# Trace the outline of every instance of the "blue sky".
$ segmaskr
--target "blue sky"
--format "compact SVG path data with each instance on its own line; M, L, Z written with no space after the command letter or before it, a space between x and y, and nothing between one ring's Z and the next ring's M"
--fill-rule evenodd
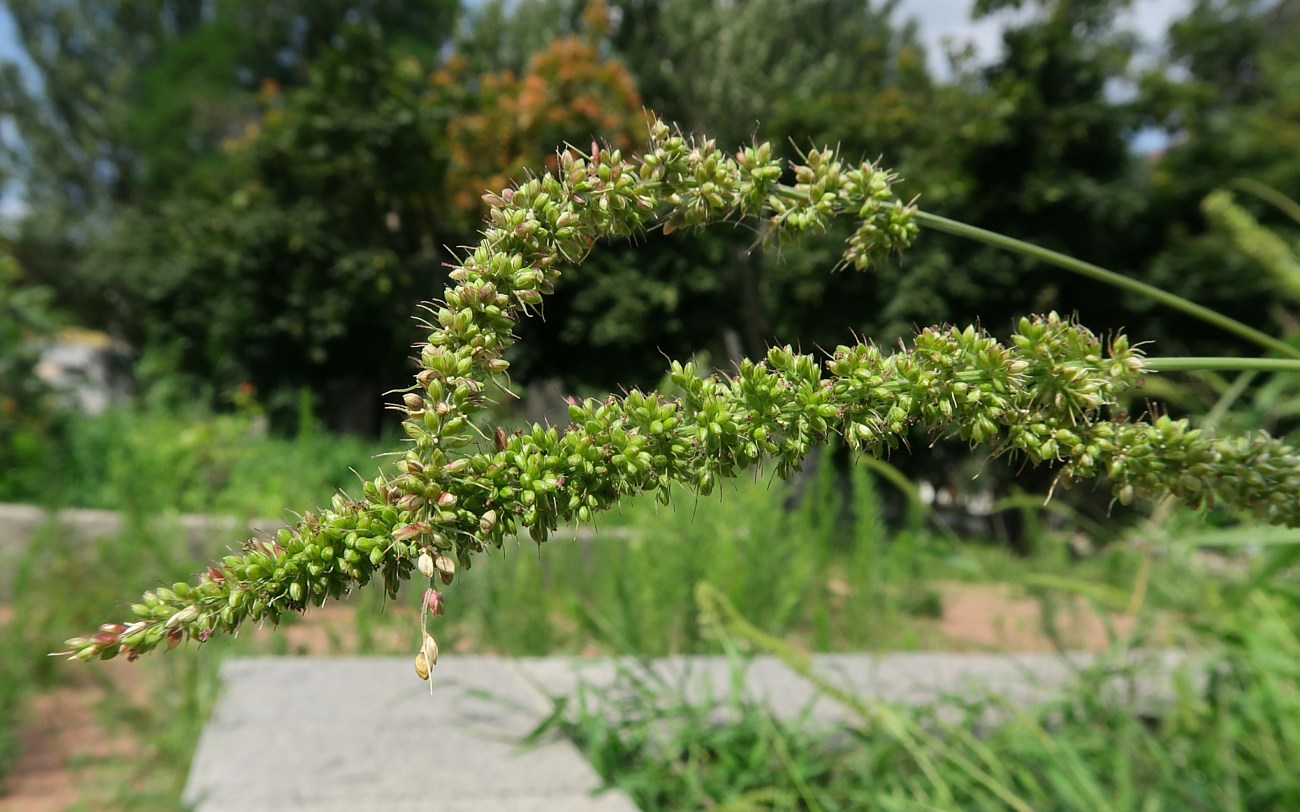
M19 55L20 51L17 44L12 20L5 5L0 2L0 61L10 60ZM21 215L24 209L23 203L14 190L0 187L0 221ZM0 112L0 149L5 149L12 140L13 136L12 128L6 117Z
M13 42L14 38L13 23L6 7L0 4L0 43L4 43L0 48L0 55L7 57L13 53L14 46Z
M0 60L11 60L20 54L12 19L5 4L0 3Z

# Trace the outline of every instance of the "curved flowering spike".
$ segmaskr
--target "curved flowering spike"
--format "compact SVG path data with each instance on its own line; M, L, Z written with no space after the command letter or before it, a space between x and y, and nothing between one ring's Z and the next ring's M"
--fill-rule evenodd
M1095 335L1054 315L1024 319L1008 345L974 328L927 328L910 347L887 355L870 344L840 347L825 361L776 346L762 360L742 362L735 376L701 376L692 364L671 364L677 399L634 391L626 397L571 403L568 430L535 426L529 432L483 439L470 420L485 404L487 386L508 372L514 324L553 291L563 266L581 261L600 239L633 235L660 221L667 230L747 216L765 219L774 239L792 239L842 214L858 218L844 260L855 267L907 245L915 232L911 208L892 198L893 175L868 164L847 168L831 150L812 151L794 168L795 186L778 185L782 171L766 143L727 157L710 141L689 139L656 120L648 153L633 159L607 148L588 157L561 152L557 171L484 198L489 208L482 240L449 275L454 283L431 308L435 325L420 348L420 370L401 404L409 446L393 472L363 483L360 500L337 494L330 504L268 540L253 540L188 583L151 591L130 608L137 619L68 641L70 657L86 660L139 653L236 629L247 620L272 622L381 577L390 596L416 571L447 581L477 553L524 528L540 543L563 522L585 522L629 494L656 489L665 500L674 482L703 493L749 466L772 459L783 476L797 469L810 449L836 435L863 453L886 454L915 429L959 437L1060 467L1065 480L1108 474L1120 501L1169 491L1195 505L1211 498L1258 512L1271 521L1300 524L1300 462L1294 449L1266 437L1219 442L1167 417L1151 422L1106 419L1116 397L1143 373L1143 360L1121 335L1104 347ZM425 609L439 612L441 599L433 589Z

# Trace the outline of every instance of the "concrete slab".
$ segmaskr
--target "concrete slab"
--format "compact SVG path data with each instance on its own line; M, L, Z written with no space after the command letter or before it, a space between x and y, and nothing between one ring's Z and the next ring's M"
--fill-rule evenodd
M415 676L408 658L256 658L229 661L222 670L226 690L200 741L184 797L199 812L246 810L454 810L458 812L558 809L627 812L636 808L621 794L591 795L601 784L594 770L570 743L557 737L528 748L519 743L550 708L503 658L448 657L434 669L434 696Z
M615 702L621 697L620 690L629 688L634 682L650 682L661 693L683 698L695 705L713 705L720 720L729 716L729 706L742 701L765 705L777 719L792 720L810 713L836 714L831 700L819 695L810 683L792 671L777 658L764 655L747 660L733 661L724 656L680 656L641 661L631 658L523 658L516 661L521 674L547 697L575 696L581 686L589 706L600 707L602 702Z
M633 659L530 658L518 660L448 655L434 670L434 696L415 676L409 658L258 658L228 661L223 668L226 690L199 744L184 797L200 812L247 810L446 810L450 812L570 810L581 812L629 812L636 807L620 792L593 794L602 782L570 742L554 737L527 748L518 743L553 709L549 697L582 695L589 709L614 708L635 680L652 682L656 693L711 707L722 722L741 700L762 702L780 719L806 718L830 725L859 721L850 709L818 693L812 684L774 657L758 657L745 664L722 657L678 657L639 662ZM816 655L811 665L824 679L866 699L900 706L995 692L1020 707L1052 698L1083 666L1096 663L1093 656L957 654ZM1167 675L1185 660L1174 652L1136 652L1106 660L1115 666L1098 684L1098 690L1124 690L1141 704L1167 692ZM954 707L940 716L961 721L961 712ZM986 714L976 724L995 721Z
M775 657L760 656L747 663L733 663L725 657L669 657L643 662L632 659L527 658L516 661L521 673L543 694L554 697L575 695L582 684L589 704L616 702L632 680L653 682L694 704L714 704L725 718L728 703L740 699L765 704L777 719L789 720L805 717L824 724L851 723L857 718L849 709L825 695ZM811 657L812 669L830 683L856 696L892 704L913 705L995 693L1014 705L1029 706L1055 697L1085 667L1100 664L1095 655L905 653L901 654L822 654ZM1115 675L1105 683L1108 690L1120 691L1130 688L1133 699L1148 701L1165 693L1166 676L1184 660L1179 653L1163 651L1110 655L1106 660ZM1123 674L1134 671L1138 676L1129 686Z
M1186 660L1178 652L1131 652L1103 654L970 654L908 653L879 656L851 654L815 656L814 668L821 676L850 695L891 705L935 705L939 719L950 724L965 722L985 727L1006 720L1010 708L1026 708L1052 700L1080 678L1086 668L1096 682L1094 690L1125 699L1141 711L1170 692L1169 675ZM812 718L828 723L857 721L855 715L835 703L816 707ZM967 717L963 705L992 696L1002 699L1002 704L978 702L982 710L976 721Z

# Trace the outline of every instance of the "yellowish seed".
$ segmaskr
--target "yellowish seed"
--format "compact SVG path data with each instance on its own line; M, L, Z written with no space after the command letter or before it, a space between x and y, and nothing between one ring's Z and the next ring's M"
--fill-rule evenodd
M451 584L456 570L456 563L450 556L444 555L438 555L433 563L439 573L444 584Z
M427 666L431 667L437 663L439 652L438 646L434 638L425 631L423 637L423 641L420 654L424 656Z
M418 557L417 563L417 567L422 574L430 578L434 576L436 570L435 561L429 553L425 552Z

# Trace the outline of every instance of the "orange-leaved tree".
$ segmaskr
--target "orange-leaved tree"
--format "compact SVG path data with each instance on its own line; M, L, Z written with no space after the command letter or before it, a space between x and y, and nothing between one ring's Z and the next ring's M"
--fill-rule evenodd
M531 58L521 76L507 70L476 77L465 77L465 63L454 57L433 78L435 84L459 90L465 110L449 126L450 158L448 189L452 203L476 222L482 213L480 195L488 189L500 189L521 178L527 167L554 169L556 144L582 145L594 138L623 150L645 140L646 120L634 78L620 62L601 57L601 45L609 29L609 11L603 0L591 0L582 15L582 33L559 37Z

